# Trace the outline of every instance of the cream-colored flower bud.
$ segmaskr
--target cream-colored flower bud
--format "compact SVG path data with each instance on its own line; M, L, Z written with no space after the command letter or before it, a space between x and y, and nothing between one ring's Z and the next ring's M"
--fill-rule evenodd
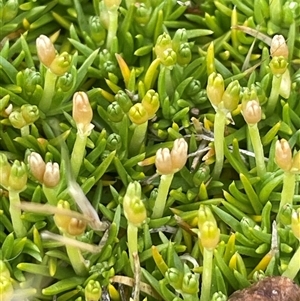
M184 139L185 138L175 139L174 144L171 153L172 162L173 168L175 171L173 172L176 172L182 169L186 163L187 159L188 145Z
M59 183L60 179L60 172L58 163L54 162L55 163L48 162L45 167L45 171L43 177L43 184L47 187L54 187Z
M46 165L43 159L40 154L36 153L37 152L33 152L28 156L28 160L29 168L33 176L41 183L43 183L43 179L45 171Z
M37 55L38 55L40 62L42 62L45 66L49 68L56 56L56 52L53 44L50 39L46 36L44 35L40 35L36 40Z
M172 174L173 172L173 168L170 150L167 148L161 148L156 152L155 163L156 167L159 174L167 175L168 174Z
M290 171L290 170L292 166L292 152L289 144L285 139L281 139L281 140L276 142L275 147L275 161L278 166L283 170L286 171Z
M187 154L188 146L186 141L182 138L174 140L174 144L173 147L171 151L167 148L159 149L156 154L155 163L157 169L157 173L165 175L174 173L178 171L183 168L183 167L186 163L187 159Z
M254 100L249 100L251 101L246 102L242 109L242 113L244 118L248 125L249 124L254 124L258 123L261 119L262 115L262 112L261 107L258 101Z
M84 92L76 92L73 97L73 108L72 115L75 122L79 131L81 131L84 133L88 130L90 130L90 126L93 116L93 111L90 104L88 97L88 95Z
M282 56L287 59L289 54L288 48L284 37L281 35L275 35L272 39L270 49L270 53L272 57L277 56L277 57Z

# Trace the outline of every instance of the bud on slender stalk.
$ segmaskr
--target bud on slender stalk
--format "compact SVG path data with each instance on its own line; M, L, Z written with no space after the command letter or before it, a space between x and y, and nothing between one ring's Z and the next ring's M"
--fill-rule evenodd
M49 68L55 75L60 76L64 75L70 69L71 63L71 57L67 52L63 52L63 53L55 57L55 58L51 63L49 67Z
M288 142L284 139L280 139L282 140L276 142L275 147L275 159L276 163L282 170L286 171L290 171L290 170L292 166L292 154L291 149Z
M200 207L198 211L198 227L200 231L204 223L210 221L208 222L212 222L216 225L217 225L213 214L212 213L211 209L208 207L210 206L200 205Z
M219 107L217 106L221 103L223 94L225 89L224 86L224 82L223 77L215 72L214 72L210 74L208 78L207 89L206 87L207 96L209 100L214 107Z
M216 224L214 222L208 221L202 225L202 226L200 230L200 240L203 247L210 250L214 249L217 245L220 239L220 231Z
M15 160L12 165L8 182L9 189L12 190L17 191L21 191L25 189L26 188L27 178L27 171L25 163L17 160Z
M261 119L262 115L261 107L257 100L251 100L249 101L247 101L245 105L242 106L242 113L245 120L249 125L258 123Z
M173 147L171 151L167 148L159 149L156 154L155 163L157 169L157 173L165 175L174 173L178 171L183 168L186 163L187 157L188 146L186 141L182 138L174 140L174 144Z
M84 92L76 92L73 97L73 108L72 115L75 122L77 126L78 131L84 134L84 133L88 133L91 129L91 123L93 116L93 111L90 104L87 94Z
M144 204L141 199L141 187L139 183L138 182L134 182L129 184L125 195L123 201L124 212L125 216L128 221L128 222L137 227L138 227L146 220L147 216L146 210Z
M58 163L54 162L55 163L48 162L47 164L46 162L45 171L43 177L43 184L47 187L54 187L59 183L60 179L60 172Z
M46 36L44 35L40 35L39 38L37 38L36 42L37 54L39 58L40 62L42 62L45 66L49 68L56 56L56 52L53 44L50 39Z
M281 35L275 35L272 39L270 49L270 53L272 57L278 56L277 57L281 56L287 59L289 54L288 48L284 37Z
M36 153L37 152L33 152L28 156L28 160L29 168L33 176L41 183L43 183L43 178L45 171L46 164L40 154Z

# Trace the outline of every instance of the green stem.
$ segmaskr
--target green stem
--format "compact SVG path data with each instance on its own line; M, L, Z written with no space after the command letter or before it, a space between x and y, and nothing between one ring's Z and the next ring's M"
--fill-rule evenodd
M74 246L66 245L66 250L72 266L76 274L77 275L82 276L87 275L88 270L88 266L87 262L83 257L79 248ZM63 235L66 236L66 237L74 239L74 237L66 234Z
M279 213L282 208L282 207L288 203L293 204L293 200L295 189L295 174L289 172L285 172L283 178L283 188L281 193L281 197L279 211Z
M53 206L56 206L58 201L57 198L57 194L55 189L54 188L46 187L44 184L43 186L43 191L49 204Z
M287 268L282 275L283 277L287 277L293 280L296 276L300 269L300 245L297 250L294 254L289 263Z
M268 116L272 114L276 107L279 95L280 88L282 77L282 75L278 76L273 75L272 83L272 87L270 95L268 99L266 113L267 117Z
M134 270L133 252L138 252L138 228L131 223L129 222L127 227L127 231L128 249L130 262L132 270L133 272Z
M109 51L110 50L113 40L117 35L118 23L118 8L112 8L112 9L108 11L109 19L109 24L106 43L106 47Z
M201 294L200 301L206 301L211 300L211 282L212 278L213 258L213 250L208 250L207 248L203 248L203 266L202 281Z
M152 218L160 218L164 215L163 214L165 207L170 186L173 179L174 174L170 174L166 175L162 175L160 181L160 185L159 183L157 198L156 198L152 213Z
M87 141L87 135L77 133L75 143L72 151L71 158L71 166L74 178L76 179L79 173L83 160L85 152L85 149Z
M257 125L258 124L254 124L252 125L248 125L248 128L255 155L255 159L256 163L257 173L261 179L266 172L266 168L264 158L264 153L259 132Z
M139 125L136 125L135 127L129 148L129 152L130 156L134 156L139 154L141 149L144 145L144 143L147 131L148 125L148 121L145 122Z
M51 69L47 69L45 78L44 89L42 97L39 104L39 109L45 113L48 111L51 106L52 101L56 90L55 89L57 77L58 76L49 70Z
M21 136L24 137L28 136L30 133L29 125L26 125L20 129L21 133Z
M27 231L21 219L20 199L18 191L10 190L9 193L10 207L9 209L14 230L15 233L18 238L27 236Z
M226 117L225 113L221 110L217 110L216 112L214 124L214 142L215 154L216 160L213 172L213 178L218 179L220 176L223 167L224 157L224 131L225 129Z

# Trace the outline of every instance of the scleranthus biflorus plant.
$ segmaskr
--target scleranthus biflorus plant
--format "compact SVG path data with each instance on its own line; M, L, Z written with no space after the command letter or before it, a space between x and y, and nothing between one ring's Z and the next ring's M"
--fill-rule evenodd
M300 40L299 36L300 8L298 1L264 0L175 1L171 0L138 1L80 0L34 1L2 0L0 7L0 300L13 300L87 300L165 300L254 300L261 282L266 296L278 297L293 292L292 300L296 294L299 282L299 138ZM277 296L268 288L287 282L287 277L296 283L293 290L278 285Z

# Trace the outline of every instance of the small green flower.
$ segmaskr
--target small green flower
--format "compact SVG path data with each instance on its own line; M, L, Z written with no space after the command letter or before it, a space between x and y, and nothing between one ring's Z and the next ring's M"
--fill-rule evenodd
M27 125L27 123L22 114L20 111L13 111L9 116L9 121L10 121L12 126L18 129L20 129Z
M39 110L37 106L28 104L24 104L21 108L21 113L23 117L26 122L27 125L34 123L35 121L39 119Z
M117 101L113 101L107 108L108 118L113 122L118 122L122 121L124 114L124 112L121 107Z
M74 83L74 78L72 74L70 73L66 73L64 74L58 78L56 87L57 89L61 89L64 92L66 92L70 90Z
M199 289L199 280L196 276L196 275L190 272L189 272L184 275L182 283L182 292L188 294L194 295L198 293Z
M86 286L84 291L85 293L85 300L88 301L97 301L101 299L102 290L101 287L100 283L98 281L94 280L90 279L92 280L89 280Z
M53 61L51 63L49 67L49 68L55 75L60 76L64 75L65 73L69 71L71 64L71 55L66 52L63 52L63 53L55 57Z
M165 65L167 67L171 68L176 64L177 60L177 55L175 51L171 48L166 48L168 49L164 50L160 58L161 59L161 63Z
M185 66L190 63L190 62L192 58L192 53L191 48L189 43L185 43L181 44L177 52L177 63L181 66Z
M115 133L111 133L107 138L107 148L112 151L114 150L118 150L120 149L122 145L122 141L121 136Z
M24 86L22 87L27 94L30 95L35 91L37 85L42 85L42 79L40 73L35 70L35 68L26 68L24 72L23 71L24 79Z
M282 56L277 57L276 55L275 57L273 57L269 65L272 73L273 75L278 77L279 76L283 75L287 69L288 63L286 58Z
M150 6L148 6L144 3L140 2L141 3L137 2L135 3L136 9L136 10L134 14L134 18L137 23L141 26L143 26L147 24L151 16L151 14L152 10Z
M133 105L132 101L131 100L127 94L123 91L121 90L120 89L116 95L115 94L115 99L116 101L125 113L127 113Z
M184 276L182 272L181 272L177 269L172 267L168 269L165 275L165 277L168 281L171 286L176 290L181 290L183 282L183 276Z

